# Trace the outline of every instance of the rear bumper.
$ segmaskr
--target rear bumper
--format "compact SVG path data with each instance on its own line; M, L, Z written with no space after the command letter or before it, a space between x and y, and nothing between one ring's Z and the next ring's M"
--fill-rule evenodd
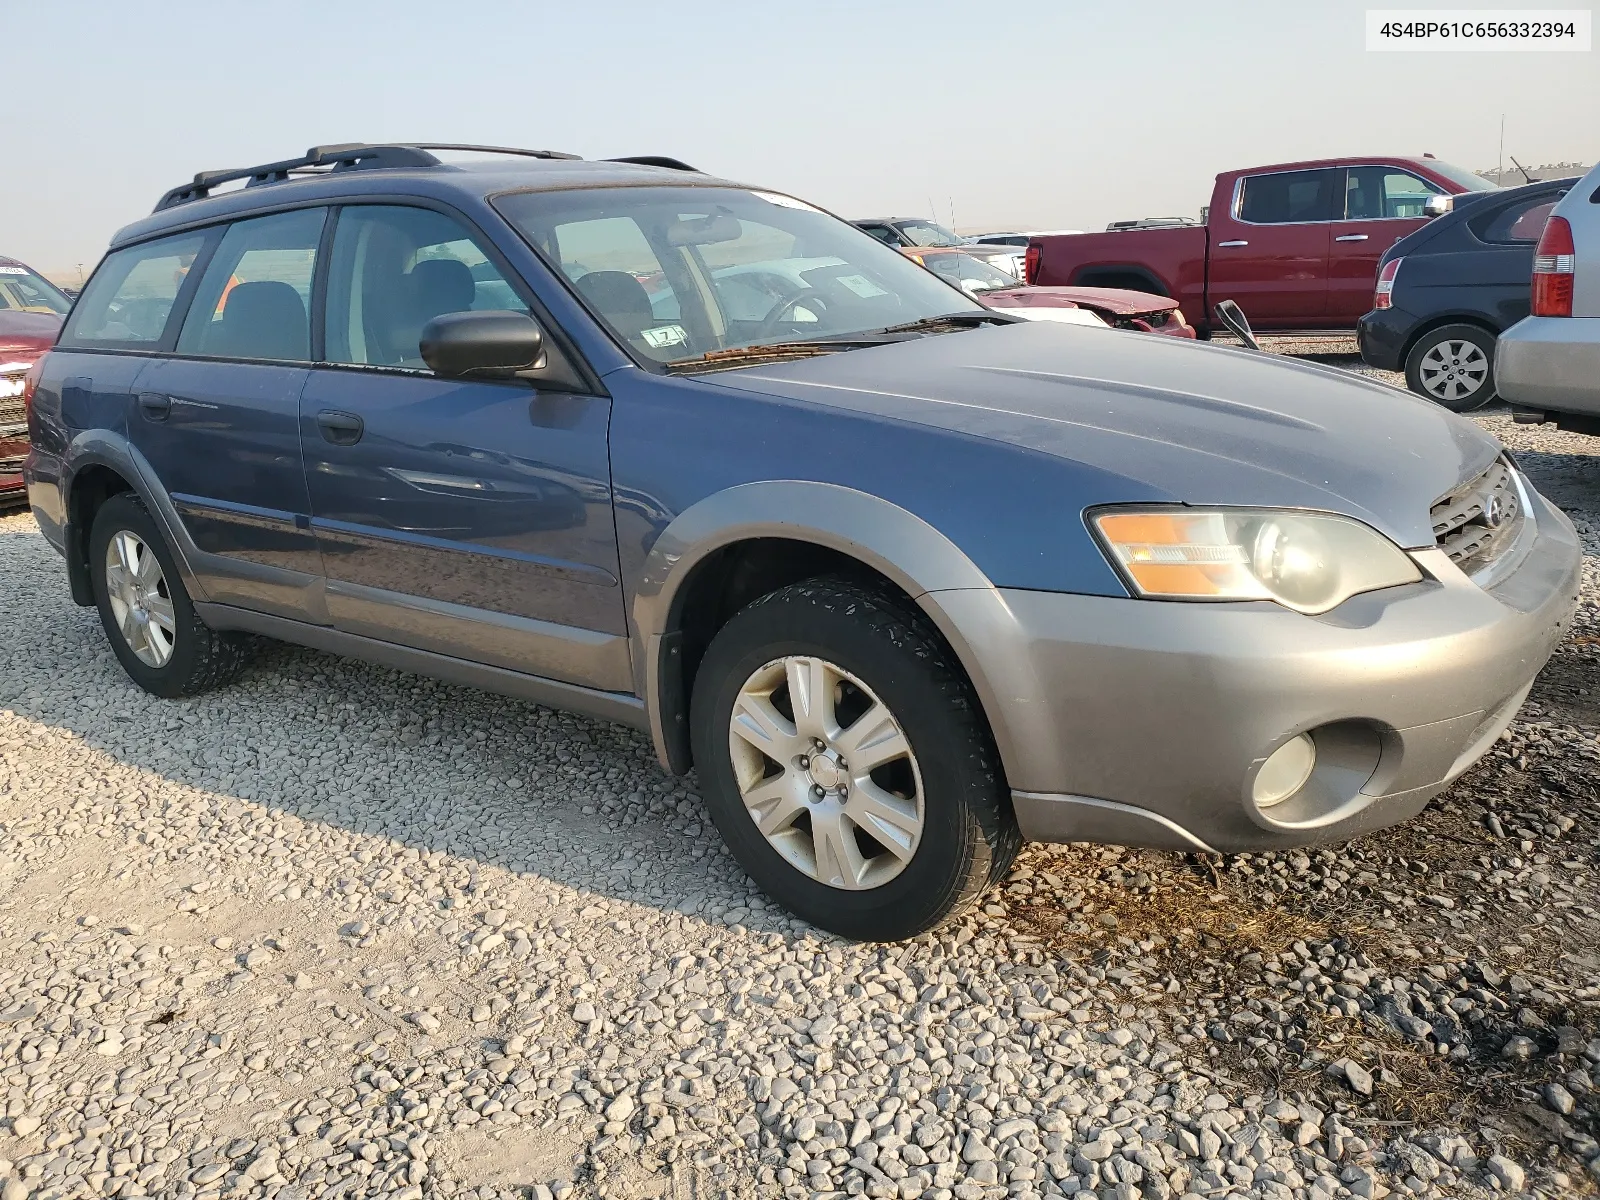
M1569 521L1541 498L1531 499L1536 527L1525 559L1489 591L1466 577L1438 550L1417 552L1416 559L1432 577L1416 585L1358 596L1323 617L1307 617L1270 604L1186 604L1016 591L1002 593L1013 624L979 653L999 658L1010 686L991 700L1019 824L1032 841L1082 841L1237 852L1343 840L1411 817L1486 751L1511 720L1571 618L1577 595L1582 549ZM1259 810L1250 798L1254 775L1269 754L1302 732L1317 745L1317 767L1301 791L1271 810ZM959 593L943 593L939 599L953 614Z
M1359 320L1356 331L1359 352L1365 364L1381 370L1398 371L1403 369L1405 351L1411 332L1417 324L1417 318L1401 309L1371 310Z
M1600 416L1600 317L1527 317L1500 335L1495 364L1495 385L1501 397L1517 408Z

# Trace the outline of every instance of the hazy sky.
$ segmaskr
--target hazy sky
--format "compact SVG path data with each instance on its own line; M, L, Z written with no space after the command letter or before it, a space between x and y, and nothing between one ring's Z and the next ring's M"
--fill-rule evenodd
M1217 172L1239 166L1351 153L1430 153L1473 169L1495 165L1502 112L1507 150L1525 164L1600 157L1600 54L1377 54L1364 51L1363 4L1335 0L1262 3L1222 0L1016 0L986 5L929 0L808 0L804 3L485 0L306 0L0 3L0 37L30 85L7 125L7 183L0 195L0 250L49 271L95 262L115 228L147 212L161 193L200 170L288 158L313 144L365 140L464 141L562 149L591 157L645 153L676 155L708 171L793 192L848 216L928 213L969 227L1100 228L1111 218L1197 213Z

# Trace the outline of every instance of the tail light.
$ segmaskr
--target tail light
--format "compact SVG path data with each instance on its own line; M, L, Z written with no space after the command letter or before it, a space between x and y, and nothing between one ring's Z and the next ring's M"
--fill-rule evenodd
M1396 275L1403 258L1398 257L1385 263L1380 272L1376 284L1373 305L1374 310L1390 309L1392 303L1392 292Z
M1532 274L1531 315L1543 317L1572 317L1575 270L1575 249L1571 226L1565 218L1553 215L1547 219L1536 249Z
M1041 249L1037 243L1029 243L1024 256L1024 282L1030 285L1035 285L1038 278L1040 265Z
M25 375L23 384L22 399L25 420L31 421L31 411L35 393L39 380L42 376L44 365L49 353L45 353L35 360Z

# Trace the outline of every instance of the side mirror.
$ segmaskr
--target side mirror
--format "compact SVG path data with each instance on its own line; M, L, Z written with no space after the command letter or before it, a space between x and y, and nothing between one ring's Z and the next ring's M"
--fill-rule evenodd
M1218 303L1214 310L1219 321L1249 349L1260 352L1261 348L1242 310L1235 301L1228 299Z
M1428 196L1423 205L1423 215L1430 219L1447 214L1453 210L1453 196L1444 194L1433 194Z
M542 367L546 358L543 334L538 324L527 314L511 311L486 310L449 313L432 319L422 328L419 347L422 360L439 376L453 378L509 379L521 372Z

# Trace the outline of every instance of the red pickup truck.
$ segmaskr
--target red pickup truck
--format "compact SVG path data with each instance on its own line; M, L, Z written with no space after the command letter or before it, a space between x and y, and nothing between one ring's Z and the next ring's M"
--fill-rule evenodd
M1234 299L1256 330L1350 330L1371 306L1378 259L1393 243L1444 209L1428 199L1495 187L1471 172L1425 156L1330 159L1256 167L1218 174L1205 225L1031 238L1026 254L1026 281L1032 285L1117 287L1164 295L1179 300L1182 313L1203 337L1220 327L1213 314L1217 302Z

